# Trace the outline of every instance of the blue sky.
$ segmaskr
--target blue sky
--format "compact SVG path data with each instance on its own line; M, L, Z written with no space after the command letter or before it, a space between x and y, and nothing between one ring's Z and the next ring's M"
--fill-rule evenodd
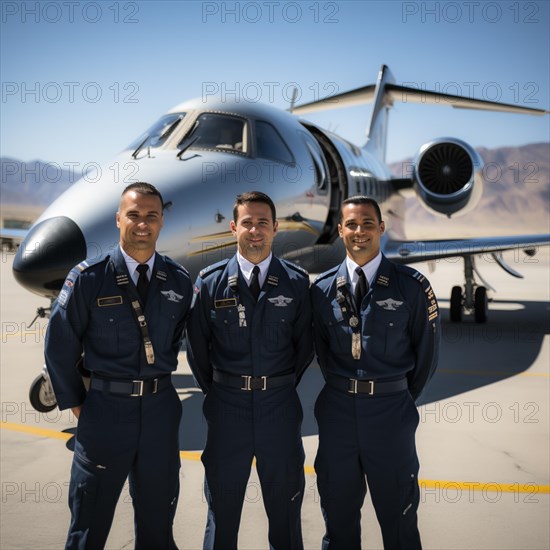
M405 84L549 110L549 2L500 2L468 1L446 2L356 1L344 2L308 1L211 2L174 1L36 2L2 1L0 66L2 86L1 111L1 155L27 160L37 159L79 167L91 162L107 162L171 107L183 101L210 93L230 98L237 90L248 99L286 108L293 84L297 83L301 103L375 82L380 65L388 64L399 84ZM424 142L439 136L455 136L475 146L496 147L550 140L550 118L456 110L450 108L397 103L391 114L387 160L396 161L413 155ZM309 118L362 146L371 105L311 114Z

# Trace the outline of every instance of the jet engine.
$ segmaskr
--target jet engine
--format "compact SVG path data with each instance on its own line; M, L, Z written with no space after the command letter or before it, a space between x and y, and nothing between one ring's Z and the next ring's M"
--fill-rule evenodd
M481 196L483 187L482 174L483 162L480 156L471 146L455 138L439 138L422 146L414 162L414 188L424 207L433 212L450 217L458 213L463 214L475 207Z

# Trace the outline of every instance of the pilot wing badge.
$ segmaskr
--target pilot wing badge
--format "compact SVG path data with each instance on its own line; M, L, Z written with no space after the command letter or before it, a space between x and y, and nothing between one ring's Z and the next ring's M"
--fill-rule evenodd
M282 296L284 295L280 295L278 296L273 298L269 298L269 301L277 307L285 307L293 301L293 298L287 297Z
M161 291L161 294L169 301L175 302L178 303L182 301L183 295L180 295L176 293L176 292L172 290L167 290L169 291Z
M381 301L377 301L376 303L385 310L394 311L396 311L403 303L402 301L398 301L391 298Z

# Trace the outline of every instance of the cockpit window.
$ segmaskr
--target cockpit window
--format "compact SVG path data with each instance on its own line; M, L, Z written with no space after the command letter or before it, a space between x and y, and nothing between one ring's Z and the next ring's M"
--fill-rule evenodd
M173 113L165 115L162 117L137 139L129 145L128 149L133 149L145 147L157 147L163 144L166 140L173 132L180 122L185 117L186 113L180 112L182 113Z
M285 163L293 163L294 159L289 149L276 129L270 124L263 121L256 121L256 136L257 156L271 159Z
M234 116L225 115L213 113L205 113L200 115L191 130L179 144L177 148L186 147L193 149L217 149L232 152L247 153L247 125L245 120Z

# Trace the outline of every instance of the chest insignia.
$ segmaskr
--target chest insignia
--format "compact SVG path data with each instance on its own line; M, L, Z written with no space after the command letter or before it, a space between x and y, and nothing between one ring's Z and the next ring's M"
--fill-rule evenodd
M169 301L178 303L182 301L183 295L176 294L176 292L172 290L167 290L169 291L161 291L161 294Z
M273 298L269 298L269 301L277 307L285 307L293 301L293 298L287 297L282 296L284 295L280 295L278 296Z
M394 311L396 311L403 303L402 301L398 301L391 298L381 301L377 301L376 303L385 310Z

